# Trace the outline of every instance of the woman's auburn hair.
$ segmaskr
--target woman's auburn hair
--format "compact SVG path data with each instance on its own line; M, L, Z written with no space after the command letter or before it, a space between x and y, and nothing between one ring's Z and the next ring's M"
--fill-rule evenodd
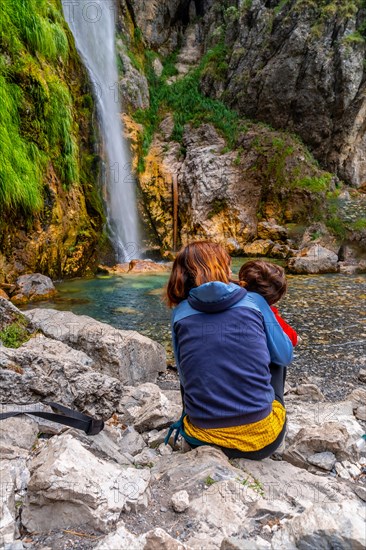
M225 249L218 244L208 241L199 241L188 244L180 250L175 258L166 291L166 300L170 308L173 307L187 298L191 289L209 282L218 281L226 283L230 283L230 272L231 258Z

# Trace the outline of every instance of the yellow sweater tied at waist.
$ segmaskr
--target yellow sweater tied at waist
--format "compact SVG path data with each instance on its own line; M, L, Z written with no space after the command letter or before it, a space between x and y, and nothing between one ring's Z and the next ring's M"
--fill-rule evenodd
M188 435L206 443L222 447L240 450L245 452L256 451L262 449L276 440L284 425L286 417L286 411L282 404L275 400L272 405L272 412L265 418L259 421L249 424L231 427L221 428L213 428L207 429L199 428L190 423L189 417L185 416L183 422L185 431Z

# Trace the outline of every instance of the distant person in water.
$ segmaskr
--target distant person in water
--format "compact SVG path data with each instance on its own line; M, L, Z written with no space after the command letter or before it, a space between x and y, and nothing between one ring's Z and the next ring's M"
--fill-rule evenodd
M181 384L184 410L182 418L171 427L170 434L175 428L191 446L208 445L218 446L230 457L243 457L253 459L260 459L270 456L281 444L285 434L286 413L283 401L283 372L278 369L272 378L269 367L271 362L283 368L291 362L293 346L289 338L283 331L265 298L230 281L231 273L231 259L228 253L220 246L211 242L203 241L190 244L178 252L167 287L167 298L169 305L173 307L172 324L173 346Z

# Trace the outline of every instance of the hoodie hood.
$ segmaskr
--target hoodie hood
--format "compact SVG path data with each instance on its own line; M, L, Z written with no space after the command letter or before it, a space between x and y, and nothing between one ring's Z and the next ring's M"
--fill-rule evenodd
M233 283L226 284L218 281L214 281L199 286L191 290L188 297L188 302L190 306L196 310L207 313L214 313L223 311L229 308L243 298L248 293L245 289Z

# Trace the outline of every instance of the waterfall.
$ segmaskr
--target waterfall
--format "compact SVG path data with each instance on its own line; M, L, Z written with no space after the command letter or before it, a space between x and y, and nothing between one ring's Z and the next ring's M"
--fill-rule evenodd
M121 111L119 97L118 75L115 48L115 15L116 6L114 0L62 0L63 9L65 18L75 39L76 46L88 71L92 84L97 105L106 157L107 219L112 238L117 254L117 261L127 261L134 257L138 257L139 245L138 218L137 213L134 180L131 171L129 150L126 141L123 137L123 129L120 115Z

